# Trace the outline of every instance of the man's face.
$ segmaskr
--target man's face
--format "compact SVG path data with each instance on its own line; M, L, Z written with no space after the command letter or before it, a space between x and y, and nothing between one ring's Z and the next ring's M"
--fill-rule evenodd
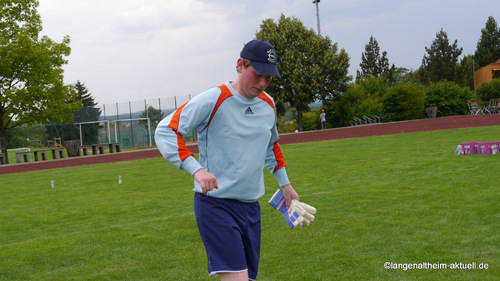
M271 81L273 76L269 75L263 75L259 73L250 65L247 67L244 66L244 60L240 58L237 63L237 67L239 72L239 76L238 78L240 85L239 93L245 97L250 98L254 98L260 96L261 92L265 90Z

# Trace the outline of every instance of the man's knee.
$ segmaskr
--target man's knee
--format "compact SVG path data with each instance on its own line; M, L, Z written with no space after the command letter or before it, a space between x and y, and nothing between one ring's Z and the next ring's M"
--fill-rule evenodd
M244 270L246 271L236 272L225 272L219 273L219 275L221 279L221 281L248 281L249 279L248 275L248 271Z

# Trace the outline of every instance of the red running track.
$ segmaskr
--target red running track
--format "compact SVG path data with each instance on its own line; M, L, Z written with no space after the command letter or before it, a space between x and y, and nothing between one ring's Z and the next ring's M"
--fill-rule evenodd
M284 134L280 134L280 144L284 144L317 141L374 136L425 131L474 127L500 125L500 115L497 115L455 116L397 122L363 125L323 130ZM14 164L4 165L0 165L0 174L18 173L27 171L42 170L85 165L89 165L151 158L162 157L157 148L126 152L89 156L84 156L71 158ZM197 153L198 149L196 145L190 145L189 148L193 153Z

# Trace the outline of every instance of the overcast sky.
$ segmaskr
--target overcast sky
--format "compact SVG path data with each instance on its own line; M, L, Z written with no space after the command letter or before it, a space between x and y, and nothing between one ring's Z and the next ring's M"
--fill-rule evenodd
M254 38L263 20L270 18L277 22L281 14L300 19L306 27L317 31L316 7L311 0L255 0L249 1L223 0L40 0L39 12L42 18L43 34L60 43L65 35L70 35L72 52L65 67L65 82L73 84L78 80L85 84L99 104L123 103L177 96L195 95L208 88L236 78L235 64L244 43ZM489 16L494 16L496 21L500 22L500 0L324 0L319 3L320 30L322 36L328 36L351 56L349 74L354 76L361 60L361 55L372 34L377 40L382 51L387 51L390 64L411 69L418 69L425 53L425 47L429 47L442 27L451 41L458 40L459 47L463 47L463 55L474 54L481 32Z

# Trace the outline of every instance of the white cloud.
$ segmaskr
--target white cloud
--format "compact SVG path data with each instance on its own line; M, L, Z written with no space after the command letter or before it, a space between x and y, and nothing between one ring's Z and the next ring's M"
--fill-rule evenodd
M244 1L222 0L84 0L41 0L39 9L43 23L44 33L59 43L66 34L71 37L72 54L68 57L69 63L65 68L65 81L72 84L78 79L85 83L99 103L123 102L195 94L207 88L235 78L234 65L243 43L253 38L263 20L270 18L277 21L281 14L300 19L306 27L316 30L316 10L312 1L296 0L264 0ZM387 1L365 0L342 1L338 0L324 0L319 3L320 13L321 33L346 50L351 58L350 74L354 74L359 65L361 54L371 34L375 37L383 50L387 51L390 62L397 66L415 69L420 65L425 46L429 46L439 30L443 27L451 40L458 39L459 45L464 47L464 53L473 53L482 28L490 14L500 9L500 2L496 0L484 0L480 6L473 0L391 0Z

